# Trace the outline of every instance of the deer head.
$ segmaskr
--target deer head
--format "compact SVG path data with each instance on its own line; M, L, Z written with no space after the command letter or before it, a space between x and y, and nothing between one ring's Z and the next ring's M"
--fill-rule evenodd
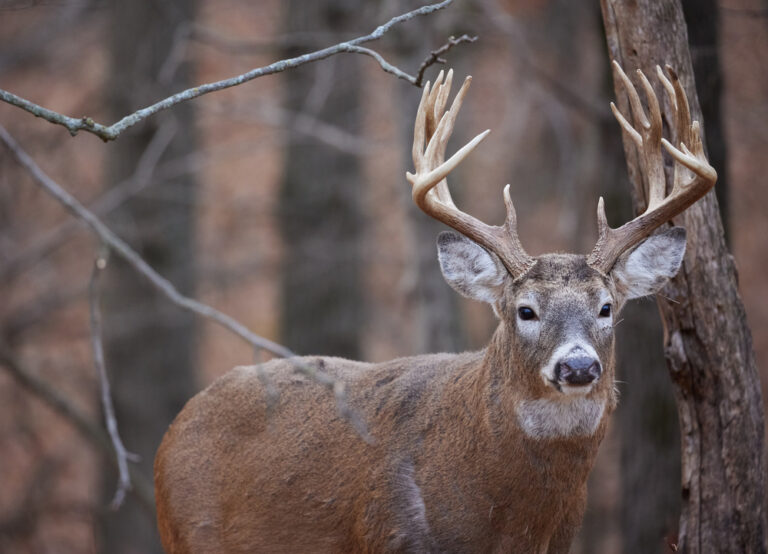
M437 253L445 280L460 294L490 304L501 321L499 332L508 351L507 363L516 374L523 406L529 398L538 401L591 396L597 391L613 394L613 328L616 317L627 300L656 293L679 270L685 251L685 229L674 227L652 234L706 193L714 184L717 175L705 158L697 121L691 123L686 95L675 73L668 67L669 78L657 67L657 73L676 111L679 149L662 137L662 121L658 100L645 75L637 71L648 100L649 117L642 106L638 93L618 64L613 63L629 95L634 116L634 126L611 104L612 110L625 132L631 136L642 157L648 188L647 210L616 230L607 225L602 197L598 203L599 240L590 255L550 254L534 257L525 252L518 237L515 211L507 185L502 192L507 216L503 226L490 226L459 210L452 200L445 178L490 132L482 132L445 162L445 147L472 78L467 77L449 109L445 112L452 79L452 71L424 89L414 130L413 158L416 171L406 175L413 188L413 201L426 213L460 232L440 234ZM662 145L677 162L672 189L667 195ZM517 407L520 420L535 427L540 424L528 409Z

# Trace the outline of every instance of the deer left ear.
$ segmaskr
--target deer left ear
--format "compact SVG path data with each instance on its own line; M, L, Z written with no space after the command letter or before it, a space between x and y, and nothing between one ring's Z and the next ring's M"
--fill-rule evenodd
M464 296L493 305L498 301L502 294L504 279L507 274L506 270L496 255L489 252L470 239L453 232L441 232L438 238L438 256L442 273L445 279L452 288Z
M619 293L627 299L642 297L656 293L678 272L684 256L686 243L686 233L684 228L674 227L667 231L647 238L637 247L619 258L610 273L617 287Z

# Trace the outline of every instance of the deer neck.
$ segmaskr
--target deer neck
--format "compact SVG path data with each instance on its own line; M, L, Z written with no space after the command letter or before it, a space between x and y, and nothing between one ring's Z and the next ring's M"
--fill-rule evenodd
M526 369L517 367L513 347L507 337L502 323L497 330L485 352L477 385L484 390L474 393L483 400L484 427L483 434L497 460L510 474L508 481L512 484L518 480L513 473L534 476L542 472L550 486L561 481L577 483L585 481L605 432L608 415L613 409L612 397L604 391L612 387L604 386L584 397L548 396L527 393L520 383L516 372Z

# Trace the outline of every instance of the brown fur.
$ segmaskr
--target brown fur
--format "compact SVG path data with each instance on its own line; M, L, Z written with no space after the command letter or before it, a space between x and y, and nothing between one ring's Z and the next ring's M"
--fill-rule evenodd
M326 389L295 373L289 360L274 360L261 367L280 393L275 405L269 407L255 367L237 367L188 402L166 434L154 464L159 527L164 547L170 553L203 552L527 552L546 553L567 552L584 510L587 478L614 404L612 335L602 345L603 376L589 395L606 400L606 408L594 435L545 439L528 437L519 427L515 410L521 399L563 396L539 378L537 365L553 345L543 344L528 353L516 333L514 298L533 289L547 297L560 290L560 310L569 306L569 295L583 299L611 286L607 279L585 265L582 256L545 256L523 279L507 284L498 307L502 320L486 350L454 355L440 354L403 358L380 364L368 364L335 358L302 358L306 362L346 382L350 404L365 419L375 443L367 444L338 414L333 397Z

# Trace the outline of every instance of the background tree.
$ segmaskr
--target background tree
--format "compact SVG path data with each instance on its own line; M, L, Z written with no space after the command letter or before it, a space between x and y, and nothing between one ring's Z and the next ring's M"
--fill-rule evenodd
M104 323L106 360L114 390L116 414L127 446L142 457L140 466L145 475L152 475L153 454L170 421L196 389L198 332L194 315L173 307L129 266L113 255L104 292ZM184 31L194 22L196 2L183 0L168 2L109 2L110 74L106 91L113 119L193 84L192 69L184 52ZM163 183L123 202L110 219L113 228L130 242L149 264L173 282L183 294L194 294L197 280L195 226L197 194L196 176L189 174ZM109 150L106 160L106 182L119 183L139 171L151 156L155 164L194 152L196 145L194 106L187 103L148 121ZM131 496L119 512L105 512L103 519L103 551L117 553L162 553L153 516ZM115 475L110 464L105 466L103 485L105 503L114 495ZM165 147L162 136L173 135Z
M467 347L467 339L463 329L459 308L459 299L453 290L445 283L436 260L436 236L447 227L425 215L413 204L410 188L405 184L399 188L401 202L407 214L405 221L408 253L410 259L403 291L407 296L410 313L414 320L414 332L411 337L410 352L419 353L443 351L452 352L461 351ZM427 28L417 33L400 30L397 42L396 54L403 64L410 67L418 67L424 58L424 53L438 49L448 36L461 34L458 18L467 13L463 10L450 15L438 25ZM407 88L401 87L397 90L399 108L397 112L398 135L402 141L400 162L404 167L413 168L411 149L413 130L413 117L418 107L420 97ZM451 54L451 65L459 74L464 72L461 68L471 54L457 50ZM398 0L397 4L403 8L410 2Z
M361 340L366 304L361 275L363 234L364 230L360 201L365 184L358 152L343 149L324 139L322 132L309 134L306 128L330 122L339 131L354 137L361 134L361 58L330 59L327 64L301 67L286 74L284 87L288 134L280 193L279 224L284 247L281 286L282 307L281 330L282 342L297 352L304 354L325 354L357 359L362 356ZM312 31L322 29L341 40L361 28L368 19L364 8L355 0L291 0L284 15L286 35L290 37L312 37ZM304 39L284 50L284 57L292 57L308 49L308 45L319 46L318 41Z

